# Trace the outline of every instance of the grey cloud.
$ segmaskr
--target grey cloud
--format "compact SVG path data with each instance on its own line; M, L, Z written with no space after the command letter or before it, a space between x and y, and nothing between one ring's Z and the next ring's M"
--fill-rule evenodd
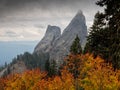
M4 9L8 10L12 10L13 9L14 10L26 7L27 6L31 6L35 7L36 5L42 9L48 9L56 7L60 8L65 7L77 7L74 5L82 3L81 5L84 5L84 3L86 8L89 4L89 3L95 1L93 0L0 0L0 4L1 2L0 6L3 7L7 7Z
M92 11L94 6L96 6L92 4L95 3L96 0L0 0L0 13L1 11L0 16L2 18L7 18L5 17L12 15L10 16L15 16L12 14L19 14L19 15L24 13L24 14L31 11L35 11L36 9L39 10L39 14L41 14L45 12L49 12L51 13L55 12L57 13L61 12L65 14L65 13L70 12L74 13L77 12L78 9L82 9L82 10L86 9L84 10L92 9L91 11ZM96 8L96 7L94 8L95 10Z
M44 29L45 27L43 25L37 24L33 26L37 27L36 28Z
M14 32L8 30L8 32L7 30L4 36L13 37L17 37L18 35Z
M15 37L18 37L19 35L14 32L10 30L5 30L5 32L0 35L0 37L13 37L11 38Z
M40 40L39 35L40 33L40 37L42 37L46 29L48 24L55 25L59 26L62 30L68 25L71 19L72 19L79 9L81 9L86 17L86 21L88 26L90 26L93 20L94 15L98 10L102 10L94 4L96 0L0 0L0 32L4 32L4 35L8 36L8 39L12 40L12 36L15 40L15 37L19 37L16 35L22 35L28 37L28 32L29 34L29 38L25 39L28 40L35 39ZM12 32L5 32L5 30L10 31L14 31ZM24 33L19 34L23 29ZM21 37L20 40L22 39ZM38 36L36 36L37 34ZM34 39L33 37L34 35ZM33 33L35 34L32 34Z

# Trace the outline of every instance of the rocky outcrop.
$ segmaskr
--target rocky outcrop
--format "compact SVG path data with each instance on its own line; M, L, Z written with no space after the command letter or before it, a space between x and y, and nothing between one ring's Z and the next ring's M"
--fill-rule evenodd
M58 65L62 64L64 57L69 54L70 46L71 46L74 39L75 39L75 38L77 34L81 41L81 45L84 49L85 42L86 44L87 29L85 18L82 12L83 11L79 11L75 16L70 23L63 32L62 36L58 39L56 40L53 46L51 51L50 52L50 60L54 60L56 61Z
M6 76L10 74L21 73L27 70L27 68L24 63L23 61L17 61L15 64L9 65L0 72L0 77Z
M52 26L48 25L45 35L43 38L38 44L35 48L34 51L34 53L49 53L49 51L53 48L53 44L55 40L56 41L61 35L61 31L60 28L56 26Z
M62 64L65 56L69 54L70 48L70 47L72 44L77 34L81 41L81 45L83 49L84 48L86 41L87 32L87 28L86 24L85 17L82 12L83 11L79 11L71 21L70 23L65 29L62 34L62 35L60 34L61 32L59 27L53 26L48 26L46 33L42 40L39 42L34 51L35 52L40 53L38 54L43 53L48 53L49 55L49 59L50 61L55 60L58 66Z

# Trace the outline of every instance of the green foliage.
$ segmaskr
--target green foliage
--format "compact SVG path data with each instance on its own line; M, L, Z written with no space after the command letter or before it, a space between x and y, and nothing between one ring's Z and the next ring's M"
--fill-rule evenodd
M11 73L10 66L8 64L7 68L8 69L4 72L2 77L5 77Z
M63 66L67 65L68 67L67 68L69 72L73 74L74 78L77 78L79 74L80 73L78 69L80 65L80 61L77 57L77 55L81 55L82 54L82 50L79 37L78 36L77 34L76 37L71 46L70 49L71 54L69 55L68 56L65 60L64 63L65 65ZM74 58L74 59L73 60L73 58ZM72 60L71 61L71 59L72 59Z
M120 0L99 0L97 3L97 5L104 7L104 13L100 13L98 12L95 16L94 22L91 28L91 29L90 33L88 37L88 41L86 45L87 51L85 52L92 52L94 55L95 56L99 55L100 56L106 60L108 62L112 62L114 68L117 69L115 68L120 68Z
M45 63L48 58L49 58L47 52L46 54L40 53L42 54L36 54L38 53L31 54L27 52L26 52L22 55L17 55L17 58L14 58L11 64L12 65L16 63L18 61L23 61L28 69L39 68L43 70L45 69Z
M45 71L50 72L50 64L49 60L46 60L45 65ZM48 72L48 74L49 74L49 73Z
M79 37L77 36L79 35L77 35L70 48L70 52L73 54L81 54L82 52L82 50Z
M18 56L14 58L10 64L5 63L5 65L0 67L0 71L4 70L5 68L8 69L4 72L3 77L4 77L11 73L11 71L10 67L20 61L24 62L26 67L27 67L27 69L31 70L37 68L39 68L44 71L45 69L45 64L46 62L49 58L49 54L47 53L41 53L37 54L37 53L30 54L29 52L25 52L24 54L16 55Z
M0 70L1 72L4 68L2 65L0 68Z
M88 52L93 53L95 57L98 55L104 58L105 57L106 57L108 56L104 54L108 53L108 46L109 44L107 34L108 29L103 27L105 25L104 20L104 15L102 13L98 12L99 13L96 13L95 17L94 22L90 30L91 30L87 40L88 41L85 48L86 52Z
M5 64L1 66L0 67L0 72L8 66L7 62L5 62Z
M45 65L46 69L47 73L48 71L48 76L51 76L49 77L57 75L57 70L58 72L57 67L57 65L55 60L52 60L52 62L49 62L49 60L47 60Z

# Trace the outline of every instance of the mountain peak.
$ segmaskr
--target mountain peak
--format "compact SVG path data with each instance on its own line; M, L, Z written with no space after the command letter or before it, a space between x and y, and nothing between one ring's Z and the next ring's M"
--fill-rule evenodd
M73 18L70 23L63 32L64 33L70 31L74 31L72 30L76 31L74 30L79 31L76 29L72 29L74 28L78 28L80 30L86 30L86 24L85 16L84 16L82 11L80 9L75 16ZM84 29L81 27L85 27Z
M51 32L54 33L61 33L61 29L57 26L48 25L46 32L46 34Z
M82 10L78 10L77 14L82 15L80 14L84 15L83 14Z
M40 42L36 47L34 51L35 52L39 54L42 52L45 53L49 53L49 58L50 62L53 60L55 60L57 65L58 65L59 68L59 64L60 66L63 62L64 57L70 53L69 50L70 50L70 46L71 46L77 34L80 39L81 45L83 47L84 47L86 42L87 30L86 22L85 21L85 17L80 9L71 21L70 24L66 27L61 36L61 33L60 28L56 26L54 26L48 25L45 36L43 38Z
M69 54L70 48L70 47L72 44L77 34L80 39L81 44L82 48L84 48L86 41L87 31L87 27L85 21L85 17L80 9L78 12L71 21L69 25L66 27L61 36L58 40L56 40L53 47L50 52L50 60L56 60L56 62L58 65L58 66L63 63L63 60L65 56Z
M76 21L76 19L85 23L86 23L85 20L85 16L84 16L82 11L80 10L79 10L72 20L71 22Z
M58 26L54 26L48 25L45 35L35 48L34 53L41 52L49 52L49 51L51 48L55 40L61 36L61 30Z

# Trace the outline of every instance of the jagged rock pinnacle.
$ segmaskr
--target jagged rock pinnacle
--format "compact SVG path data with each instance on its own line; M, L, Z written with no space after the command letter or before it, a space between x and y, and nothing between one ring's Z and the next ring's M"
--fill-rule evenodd
M55 40L61 36L61 31L59 27L55 26L48 25L45 35L43 38L38 44L35 48L34 53L42 53L40 52L44 53L45 51L45 53L50 51Z

